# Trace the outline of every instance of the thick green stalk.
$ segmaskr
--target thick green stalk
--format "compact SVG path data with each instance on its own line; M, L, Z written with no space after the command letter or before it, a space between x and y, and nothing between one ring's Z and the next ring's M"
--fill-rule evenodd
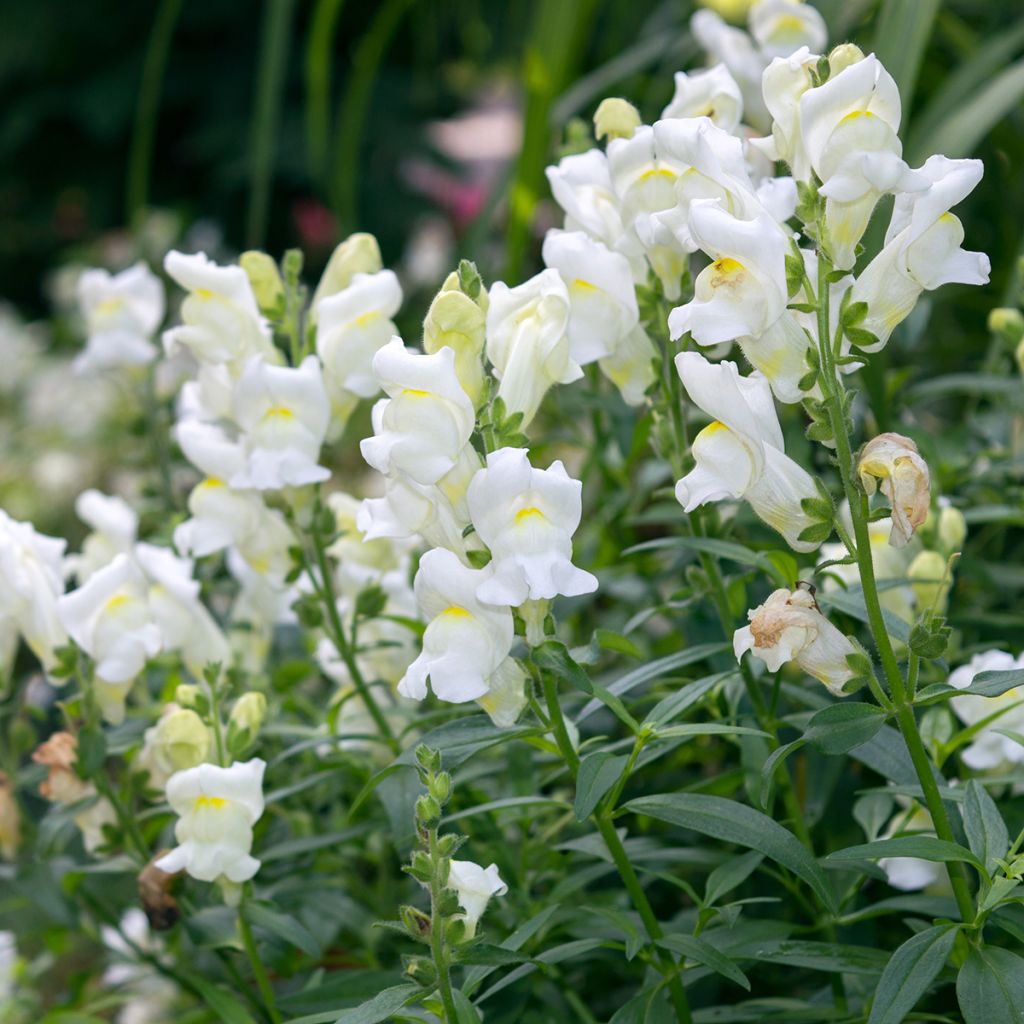
M445 887L440 875L440 867L442 860L438 850L438 831L436 827L429 829L429 850L432 866L430 890L431 912L431 951L437 974L438 987L444 1009L445 1024L457 1024L458 1016L451 985L449 956L445 941L444 928L444 919L440 914L440 900Z
M822 388L835 440L837 461L853 524L857 560L869 626L895 706L897 722L910 756L938 837L954 844L956 840L933 771L933 767L920 736L913 709L885 623L874 572L868 527L868 509L866 495L856 487L852 448L846 422L844 387L836 366L830 337L829 296L831 264L819 251L818 264L817 322ZM975 910L963 864L950 862L946 866L961 918L969 923L974 920Z
M239 907L237 916L239 932L246 952L251 964L256 982L268 1013L274 1024L281 1024L282 1018L276 1007L273 990L257 951L251 928L245 916L244 905Z
M679 1024L690 1024L692 1017L683 981L670 955L656 944L663 936L661 927L610 818L606 812L597 812L594 818L632 903L640 916L660 969L666 979ZM556 742L574 780L579 769L580 759L570 740L558 697L556 684L550 673L539 670Z

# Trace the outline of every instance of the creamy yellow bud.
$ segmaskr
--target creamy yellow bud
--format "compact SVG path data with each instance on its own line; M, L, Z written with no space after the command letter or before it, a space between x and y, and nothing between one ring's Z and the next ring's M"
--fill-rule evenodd
M175 694L175 703L184 708L192 708L196 706L198 698L201 692L198 686L191 684L179 684L176 689Z
M242 253L239 263L247 276L261 312L269 316L280 315L283 310L285 298L284 284L277 263L265 252L253 250Z
M700 6L710 9L728 21L739 24L745 20L753 4L753 0L698 0Z
M961 550L966 538L967 528L965 518L960 510L952 506L946 506L941 509L938 518L938 536L941 544L946 552L951 553Z
M460 383L476 408L483 398L485 378L482 357L485 341L485 313L481 306L458 289L457 275L452 274L432 302L423 324L423 342L425 353L432 354L447 346L455 352L455 371ZM448 286L454 276L457 290L451 290Z
M991 310L988 317L987 325L990 332L1004 337L1010 345L1016 345L1024 339L1024 314L1018 309L1010 307L999 307Z
M600 140L605 137L609 140L620 138L631 138L635 130L642 122L639 112L632 104L622 98L610 97L602 101L595 113L593 118L596 137Z
M842 71L864 59L864 52L854 43L844 43L836 46L829 55L830 74L832 78Z
M907 571L908 576L911 580L919 611L925 611L933 608L940 613L944 611L949 588L949 581L943 582L947 566L946 560L937 552L927 550L919 553L911 563Z
M179 708L163 715L158 723L155 739L155 745L166 761L179 771L194 767L207 759L211 747L209 730L195 711L187 708Z
M350 236L336 247L322 275L312 300L313 310L322 299L342 291L350 285L355 274L360 273L370 274L379 272L384 267L377 239L371 234L359 232Z
M267 705L266 697L260 692L252 691L243 695L235 704L231 711L230 720L236 727L248 731L253 737L257 734L262 725L266 715Z

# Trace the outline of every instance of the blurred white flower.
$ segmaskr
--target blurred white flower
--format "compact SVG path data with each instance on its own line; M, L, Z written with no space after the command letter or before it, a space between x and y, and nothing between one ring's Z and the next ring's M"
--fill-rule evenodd
M174 774L166 784L167 800L179 818L174 831L179 845L155 862L158 868L168 874L183 870L200 881L224 879L236 883L247 881L257 873L261 863L251 855L254 825L265 809L262 786L265 762L258 758L243 762L235 762L228 768L206 763Z
M742 119L743 101L739 86L724 64L719 63L708 69L689 72L676 72L674 79L675 86L673 98L660 114L663 119L688 119L706 116L717 126L730 133L735 133Z
M928 888L947 878L943 864L910 857L881 858L877 865L884 871L891 886L902 891L917 891ZM934 835L934 825L931 817L925 809L915 804L912 808L898 810L879 839L889 839L897 836Z
M1024 762L1024 746L999 731L1024 732L1024 688L1014 687L994 698L971 694L955 696L949 701L955 713L967 727L975 726L991 716L997 716L980 730L960 755L964 764L976 771L987 771L1006 765L1017 765ZM998 649L973 655L968 664L955 669L949 676L949 684L957 689L967 689L979 673L991 671L1006 671L1024 668L1024 653L1017 657Z
M130 553L136 540L138 528L138 515L124 499L115 495L106 495L95 489L89 489L80 493L75 502L76 516L91 528L91 533L84 539L80 554L68 556L66 562L67 569L74 573L79 582L84 582L94 573L109 564L117 554Z
M180 707L175 703L166 704L156 724L145 731L143 738L143 746L134 758L133 767L148 773L150 786L162 790L173 773L193 767L206 761L213 746L213 738L209 729L193 709Z
M447 886L457 893L459 904L463 911L461 917L465 925L465 938L470 939L474 937L479 920L482 916L492 896L501 896L506 894L508 890L507 885L501 879L496 864L491 864L486 869L473 862L452 859L450 863L450 868Z

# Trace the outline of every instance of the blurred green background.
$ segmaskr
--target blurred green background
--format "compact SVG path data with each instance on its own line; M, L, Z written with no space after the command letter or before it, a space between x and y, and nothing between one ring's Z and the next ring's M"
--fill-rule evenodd
M700 60L686 30L694 4L685 0L388 0L357 4L343 0L159 0L135 5L116 0L1 0L0 26L0 294L32 316L45 311L44 274L82 243L135 222L146 205L176 212L184 224L213 221L228 248L303 246L315 267L338 238L358 228L378 233L388 262L414 261L425 282L457 254L476 257L487 276L526 272L536 261L535 239L555 215L536 204L547 196L542 172L574 115L589 117L602 95L629 95L652 120L671 93L671 73ZM983 157L986 179L962 210L970 245L993 255L995 292L1004 292L1020 246L1024 194L1021 189L1024 11L1017 0L821 0L834 43L848 37L880 53L903 87L908 157L916 163L933 151ZM956 335L995 302L983 289L953 289L943 293L941 360L957 361Z

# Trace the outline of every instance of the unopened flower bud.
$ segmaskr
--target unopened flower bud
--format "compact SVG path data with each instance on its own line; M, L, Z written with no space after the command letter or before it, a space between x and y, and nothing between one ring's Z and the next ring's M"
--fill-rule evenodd
M235 724L237 728L247 730L253 737L258 733L265 719L267 707L267 701L263 692L251 691L246 693L235 702L230 715L230 722Z
M442 806L447 802L451 795L452 787L452 781L450 775L446 772L440 772L431 782L430 787L430 795Z
M633 105L624 99L610 96L601 102L594 115L595 134L598 140L606 137L609 141L619 138L631 138L635 130L642 122L639 112Z
M196 707L201 692L198 686L191 684L180 684L176 687L174 702L183 708L192 708Z
M428 827L437 823L441 816L441 807L435 799L427 794L423 794L417 799L416 806L416 816L419 821Z
M425 988L432 988L436 982L436 968L431 960L421 957L415 957L408 961L405 968L405 973L411 980Z
M429 884L432 876L433 869L431 860L427 853L421 850L417 850L412 855L410 864L407 870L411 874L419 881L425 884Z
M423 345L426 353L432 354L447 346L455 352L455 373L476 408L483 398L485 378L482 358L485 341L485 309L458 288L458 274L452 273L432 302L423 325Z
M919 553L910 564L907 574L911 581L919 610L926 610L934 608L941 613L944 609L950 581L945 579L947 567L946 560L938 552L927 550Z
M865 55L861 49L855 44L847 42L836 46L829 55L830 75L834 77L847 68L863 60Z
M940 510L938 518L938 536L940 542L947 553L960 551L966 538L967 526L963 513L957 508L947 504Z
M411 937L419 940L429 936L431 923L430 916L409 905L404 905L399 908L399 916Z
M1010 307L1000 307L991 310L988 317L987 325L990 332L1004 338L1009 346L1015 346L1024 339L1024 315L1019 309Z
M379 246L375 237L367 233L354 233L336 247L324 271L313 297L311 308L315 309L320 300L343 290L350 285L355 274L362 273L372 274L381 270L383 265Z
M163 715L158 723L155 739L155 744L175 771L182 771L202 763L207 759L210 748L210 739L209 730L195 711L185 708L179 708Z
M415 756L418 763L425 771L432 772L436 772L440 770L441 766L441 756L439 751L433 749L424 744L420 744L415 751Z
M285 298L285 288L277 264L266 252L252 250L243 253L239 259L239 263L247 276L261 312L269 316L280 315L283 309Z

